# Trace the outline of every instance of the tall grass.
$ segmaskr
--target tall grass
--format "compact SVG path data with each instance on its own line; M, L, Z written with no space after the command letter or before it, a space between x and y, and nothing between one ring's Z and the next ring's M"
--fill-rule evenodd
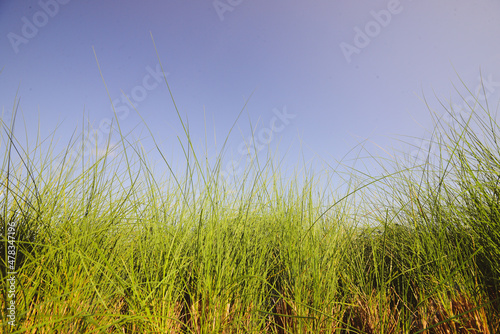
M171 173L167 179L157 179L143 147L123 134L117 121L115 129L122 138L118 146L108 145L106 152L72 161L68 152L79 143L75 137L62 152L55 152L53 137L38 139L34 147L23 146L12 123L3 124L0 213L2 241L0 245L2 285L7 286L7 223L16 223L16 326L8 325L6 288L1 290L2 331L17 333L388 333L496 333L500 331L500 216L499 207L500 151L496 118L485 105L471 106L470 119L456 119L449 125L436 118L436 131L437 163L413 164L402 158L383 166L392 171L378 177L352 172L353 185L344 193L326 193L319 197L316 180L306 171L300 183L297 178L283 181L278 157L270 155L264 163L256 160L245 168L234 193L230 195L220 170L224 152L217 156L214 163L194 149L188 128L178 113L186 138L182 147L186 158L186 172L179 176L165 157L162 162ZM482 136L472 129L472 122L482 130Z

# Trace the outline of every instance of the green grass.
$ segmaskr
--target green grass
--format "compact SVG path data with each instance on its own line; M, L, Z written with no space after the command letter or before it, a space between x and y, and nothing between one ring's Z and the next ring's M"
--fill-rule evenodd
M439 155L426 164L413 164L403 156L388 162L377 160L389 172L379 177L362 175L353 169L346 193L318 192L316 179L307 168L301 183L297 177L284 182L277 156L269 156L266 161L254 160L239 177L235 194L229 195L221 175L222 152L214 161L195 150L186 124L179 115L186 137L182 147L187 161L184 176L176 175L168 159L161 161L171 173L164 181L156 178L142 144L123 135L118 122L115 128L122 141L102 155L69 160L69 153L78 141L69 142L67 150L55 154L53 137L38 138L34 148L23 144L14 134L14 123L4 124L1 145L5 153L0 173L1 284L8 287L8 223L16 224L16 327L7 325L7 289L1 289L2 331L20 333L498 333L500 329L500 151L497 122L487 106L471 106L471 118L447 124L436 118L434 144Z

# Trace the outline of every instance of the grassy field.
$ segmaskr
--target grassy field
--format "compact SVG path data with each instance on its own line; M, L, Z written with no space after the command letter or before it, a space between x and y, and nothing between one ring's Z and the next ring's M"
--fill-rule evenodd
M371 178L352 171L352 182L345 193L318 196L317 181L307 173L303 179L283 180L277 160L272 158L247 166L234 193L230 195L221 176L222 152L211 165L194 149L187 127L182 123L186 136L183 147L187 166L183 177L172 174L163 181L155 178L143 146L121 134L119 123L115 130L121 135L120 145L103 153L71 160L68 152L75 149L76 138L65 151L57 153L38 142L29 148L13 132L14 124L3 124L1 148L4 155L0 173L0 254L2 331L20 333L448 333L500 333L500 144L494 112L484 104L470 107L470 119L456 118L448 125L436 119L434 150L429 153L429 163L413 163L404 156L383 162L388 174ZM163 160L164 169L170 169L172 161Z

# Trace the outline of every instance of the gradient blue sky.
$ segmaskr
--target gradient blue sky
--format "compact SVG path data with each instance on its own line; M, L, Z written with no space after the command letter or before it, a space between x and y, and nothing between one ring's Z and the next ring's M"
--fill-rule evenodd
M111 105L99 73L92 47L94 47L112 98L119 101L115 106L121 110L121 126L138 138L146 135L140 119L130 107L129 115L125 114L126 104L120 101L123 91L130 96L164 150L173 159L180 159L181 152L176 137L183 132L164 83L157 85L150 74L159 64L149 32L154 36L168 80L181 113L189 118L190 129L195 143L205 142L204 127L205 116L210 139L215 126L219 147L246 100L253 93L237 128L231 137L228 154L239 160L242 138L251 135L249 119L255 127L256 135L266 139L277 110L294 115L287 124L276 122L270 143L273 147L279 143L283 153L290 147L291 164L301 149L307 159L316 156L333 165L358 143L369 138L365 146L368 151L385 158L383 149L399 148L402 135L424 138L432 124L428 109L422 100L423 93L439 113L444 113L433 95L461 103L452 85L461 86L457 74L472 90L478 85L480 69L491 90L489 100L496 103L500 94L500 2L495 0L347 1L246 0L194 1L95 1L59 0L25 1L3 0L0 5L0 98L4 120L9 120L17 90L21 99L20 110L25 119L28 133L36 133L39 120L42 135L50 134L60 124L57 137L66 143L75 128L81 129L83 115L98 129L102 121L113 117ZM347 55L343 50L357 46L357 52ZM17 136L23 135L24 124L17 125ZM420 140L406 139L410 143L421 145ZM152 149L151 142L145 140L146 149ZM213 138L208 145L213 149Z

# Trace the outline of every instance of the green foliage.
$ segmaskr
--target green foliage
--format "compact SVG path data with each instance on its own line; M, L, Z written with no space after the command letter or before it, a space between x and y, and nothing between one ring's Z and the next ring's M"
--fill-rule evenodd
M381 177L360 177L353 168L351 177L358 185L344 194L323 192L323 197L313 196L318 192L308 173L300 184L297 178L284 185L275 156L261 166L257 161L243 172L244 184L232 195L224 191L227 186L221 177L222 152L210 166L208 157L197 158L187 126L180 117L187 141L183 148L187 161L184 179L174 174L168 160L162 161L172 173L166 180L157 180L139 142L134 142L122 134L118 122L121 150L110 151L73 161L68 153L75 143L54 158L52 144L44 151L40 142L35 148L23 147L14 135L13 124L4 126L3 144L5 154L0 176L1 284L8 285L7 240L8 222L16 222L17 326L8 326L6 314L7 293L2 293L2 330L20 333L86 332L155 333L261 333L466 333L466 328L483 333L498 333L500 314L500 232L499 209L500 151L497 142L497 125L488 110L471 112L471 118L442 129L437 143L441 160L437 165L409 165L397 160L392 162L395 171ZM473 116L488 136L480 140L470 126ZM56 159L65 163L54 166Z

